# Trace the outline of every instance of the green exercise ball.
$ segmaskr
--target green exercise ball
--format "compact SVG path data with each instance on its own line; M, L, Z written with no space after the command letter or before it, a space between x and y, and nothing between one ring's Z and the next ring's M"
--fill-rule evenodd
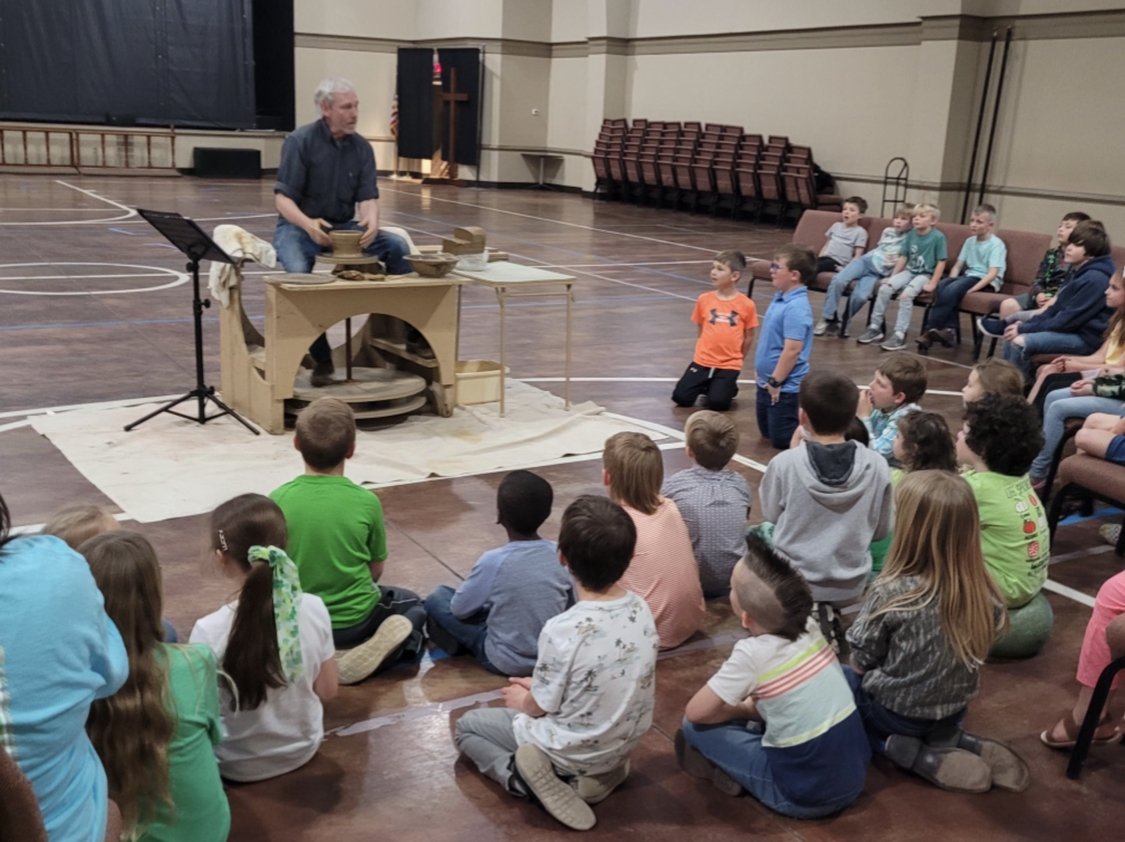
M1008 611L1009 627L994 643L989 656L1007 658L1026 658L1037 654L1048 640L1054 619L1052 609L1049 602L1043 593L1039 592L1025 605Z

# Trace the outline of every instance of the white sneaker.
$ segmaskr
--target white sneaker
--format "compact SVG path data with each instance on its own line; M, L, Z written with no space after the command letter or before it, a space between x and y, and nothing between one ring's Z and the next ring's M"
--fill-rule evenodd
M353 648L337 654L336 658L340 684L348 685L358 683L374 673L413 633L413 623L403 615L392 615L382 622L372 637Z

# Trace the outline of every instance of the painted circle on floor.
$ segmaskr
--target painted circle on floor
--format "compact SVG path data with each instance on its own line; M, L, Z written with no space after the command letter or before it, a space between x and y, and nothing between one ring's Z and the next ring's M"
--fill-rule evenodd
M191 277L185 272L167 268L143 265L88 262L53 262L0 264L0 294L54 296L80 296L142 293L172 288L186 283ZM154 279L166 281L150 285L111 289L53 290L31 289L12 289L4 286L6 282L67 281L81 282L112 279L120 280L129 278L143 279L150 282ZM91 267L93 271L43 274L10 274L5 270L26 269L30 267L44 268L57 267Z

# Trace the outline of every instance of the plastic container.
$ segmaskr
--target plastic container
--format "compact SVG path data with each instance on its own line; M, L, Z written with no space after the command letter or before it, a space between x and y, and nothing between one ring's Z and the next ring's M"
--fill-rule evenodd
M492 360L464 360L456 362L455 373L456 392L455 403L462 405L473 405L497 402L500 398L500 363Z
M460 256L457 265L457 269L467 271L481 272L487 269L488 263L488 256L487 251L475 254L465 254Z

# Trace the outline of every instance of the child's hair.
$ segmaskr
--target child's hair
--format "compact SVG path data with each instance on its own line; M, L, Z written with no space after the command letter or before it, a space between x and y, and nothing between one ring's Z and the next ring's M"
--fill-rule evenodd
M853 204L858 208L861 214L865 214L868 208L868 203L864 198L857 196L851 196L845 199L844 199L842 204Z
M686 443L691 450L695 460L701 466L710 470L720 470L728 464L735 453L739 442L739 433L734 423L728 415L710 410L699 410L688 417L684 428Z
M497 493L497 506L501 524L520 535L533 535L550 515L553 502L553 489L549 482L536 474L525 470L517 470L506 475L500 483Z
M354 447L356 434L355 417L349 404L336 398L322 397L313 401L298 414L295 427L297 446L306 464L317 470L329 470L343 462Z
M844 434L856 415L859 391L851 379L832 371L811 371L800 384L798 395L798 405L805 413L814 432L820 435L831 435Z
M1125 340L1125 303L1116 309L1107 327L1105 335L1106 339L1114 341L1119 347ZM1110 280L1110 284L1116 283L1120 286L1125 286L1125 268L1119 267Z
M802 283L808 285L816 276L817 258L812 249L800 244L784 244L777 249L774 255L775 259L784 259L788 268L799 273Z
M1088 258L1095 258L1110 254L1111 248L1110 238L1106 232L1102 222L1094 220L1086 220L1077 224L1071 233L1068 240L1070 244L1078 245L1083 247Z
M996 612L1002 602L986 568L981 550L978 505L972 490L966 481L955 473L935 470L924 470L907 473L898 484L895 493L896 527L883 569L873 586L877 590L893 580L908 576L919 579L917 586L891 598L873 613L873 617L895 612L906 613L932 604L936 605L944 635L955 655L969 668L975 669L984 662L997 631Z
M892 218L900 218L911 219L914 213L914 206L908 205L900 205L895 211Z
M866 448L870 443L870 434L864 422L857 416L850 421L847 429L844 434L845 440L850 441L856 441Z
M996 394L988 394L965 407L965 419L969 429L965 436L965 445L984 461L990 471L1016 477L1026 474L1044 443L1041 423L1034 408L1021 397Z
M571 572L582 586L592 591L603 592L620 579L628 567L635 550L636 529L632 519L619 505L604 497L583 494L574 500L565 510L562 518L558 542L559 551Z
M933 204L929 203L919 203L914 206L914 214L928 214L932 216L935 222L939 220L941 215L940 208Z
M792 641L804 633L814 603L806 580L757 533L753 532L747 534L747 553L740 561L760 582L741 580L735 590L741 608L769 633L778 635Z
M638 432L620 432L607 439L603 453L603 465L609 476L609 491L610 497L647 515L655 513L659 505L660 490L663 480L663 463L660 450L648 436Z
M993 205L986 203L982 203L974 208L972 211L972 215L987 215L991 221L995 222L997 217L997 210Z
M116 528L117 522L113 515L103 506L96 504L73 504L61 508L51 516L42 528L42 534L55 536L66 542L72 549L76 549L87 540L99 534Z
M160 564L151 543L137 532L114 530L97 535L82 544L78 550L87 560L94 579L103 596L106 613L118 628L128 656L129 674L126 683L112 696L92 702L86 726L91 740L105 768L109 783L109 795L120 807L126 829L142 826L153 818L160 802L171 806L168 755L167 750L175 730L175 722L166 705L166 670L157 655L163 638Z
M713 261L721 263L727 266L732 272L741 273L745 271L746 265L746 260L745 256L740 250L723 250L714 256Z
M897 434L901 440L904 457L904 466L908 471L929 470L957 471L957 461L954 441L945 419L937 413L921 411L908 413L898 421Z
M1003 394L1022 398L1024 394L1024 377L1021 371L1008 361L994 357L990 357L983 362L975 365L971 368L977 375L981 389L984 394Z
M1066 214L1062 217L1062 221L1072 221L1076 223L1084 222L1092 219L1089 215L1081 211L1074 211Z
M876 371L886 377L892 386L894 393L904 393L905 403L914 403L921 399L927 388L927 376L925 368L921 362L913 356L903 353L892 353L883 359Z
M5 500L0 494L0 549L10 540L9 532L10 528L10 514Z
M263 495L248 493L224 502L211 514L210 541L212 547L238 566L245 575L222 664L237 689L237 710L254 710L264 703L269 689L284 687L286 683L280 657L273 601L273 573L269 563L250 563L249 552L252 546L284 548L287 542L287 528L283 513L276 503Z

